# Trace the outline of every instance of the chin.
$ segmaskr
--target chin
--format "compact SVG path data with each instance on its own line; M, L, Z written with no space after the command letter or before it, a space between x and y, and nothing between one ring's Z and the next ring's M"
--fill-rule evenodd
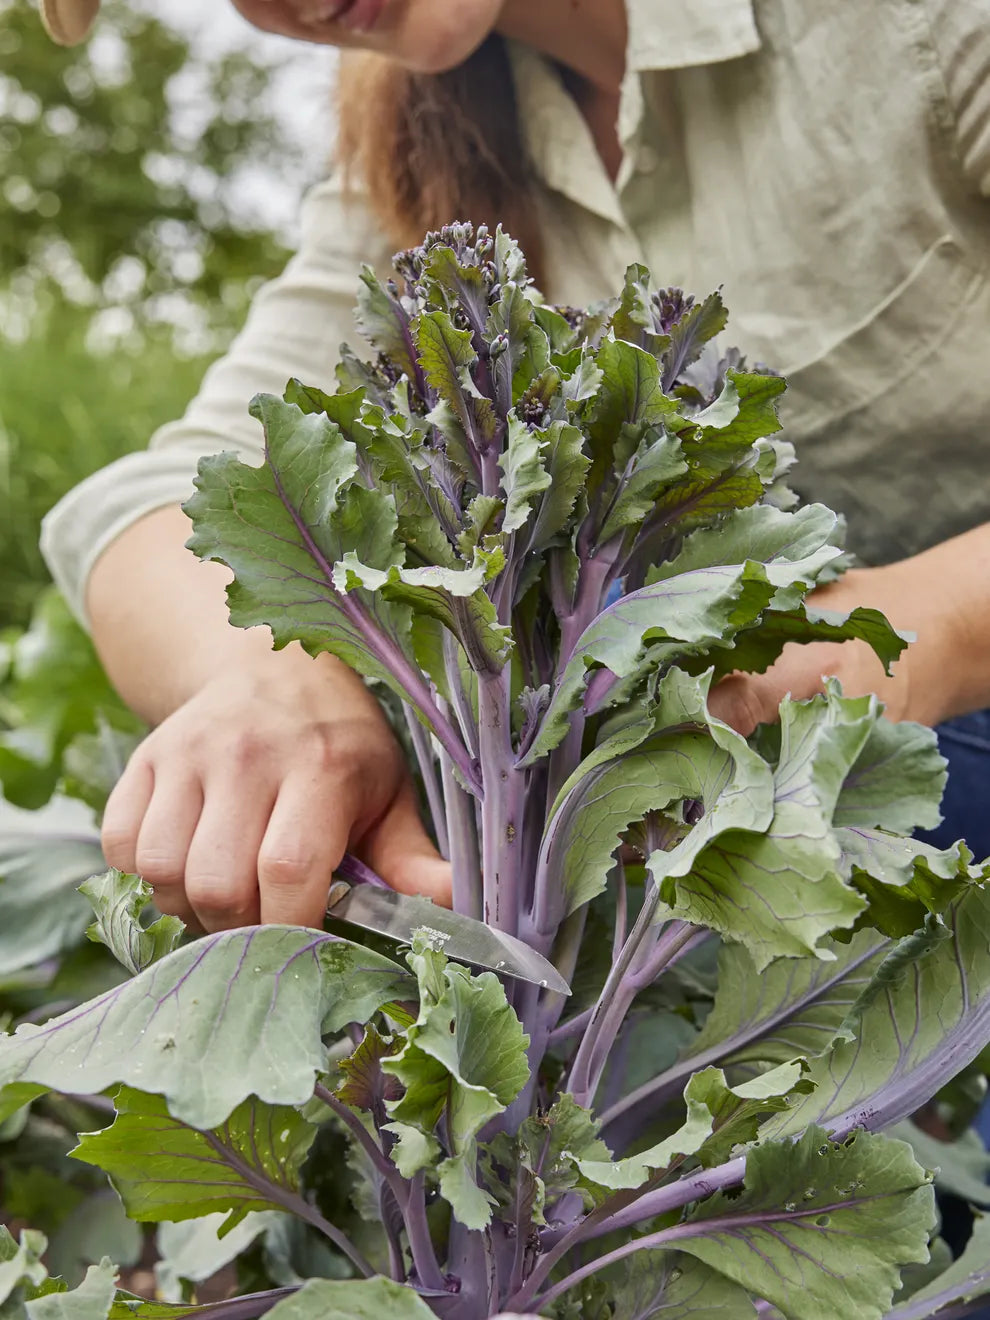
M446 72L464 62L493 31L504 0L393 0L396 20L389 33L384 30L373 44L375 49L416 73L435 74Z

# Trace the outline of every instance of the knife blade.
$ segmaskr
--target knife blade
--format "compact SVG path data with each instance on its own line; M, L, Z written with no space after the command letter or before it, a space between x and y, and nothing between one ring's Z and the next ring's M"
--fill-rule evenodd
M568 996L571 988L551 962L522 941L473 918L442 908L426 897L406 895L372 883L337 880L331 887L328 898L327 915L402 943L410 943L416 930L425 930L448 957L533 983Z

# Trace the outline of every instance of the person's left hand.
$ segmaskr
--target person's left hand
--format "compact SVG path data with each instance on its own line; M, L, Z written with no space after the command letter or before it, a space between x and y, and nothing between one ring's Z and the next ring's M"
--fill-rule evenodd
M776 721L781 700L788 694L795 699L805 699L823 690L823 676L835 676L841 683L844 696L861 696L874 692L885 704L887 717L894 721L915 720L932 726L955 712L951 675L962 659L955 651L955 637L945 585L938 577L930 580L914 559L879 568L851 570L839 580L813 592L808 601L818 608L845 613L860 605L881 609L894 627L917 635L887 676L879 659L866 642L787 644L776 663L763 674L731 674L710 691L709 708L714 715L747 736L758 724Z

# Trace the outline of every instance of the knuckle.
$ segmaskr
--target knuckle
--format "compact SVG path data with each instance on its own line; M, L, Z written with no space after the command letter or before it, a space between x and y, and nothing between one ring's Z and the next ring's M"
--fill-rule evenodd
M118 869L125 870L136 864L134 856L135 837L133 829L123 826L104 826L101 832L101 845L104 856L107 862Z
M301 736L299 748L301 756L307 765L321 772L333 771L346 766L355 749L353 740L344 726L327 722L311 725Z
M254 767L263 761L268 761L271 755L271 748L252 730L242 729L236 731L224 740L220 749L224 760L235 769L245 769Z
M135 857L135 864L138 874L152 885L173 885L181 882L183 874L183 859L172 853L146 848L139 847Z
M229 877L213 876L203 873L186 876L186 900L201 915L205 915L215 921L221 921L235 924L248 916L254 910L253 891L245 886L232 883Z
M291 854L283 850L276 850L269 853L263 853L259 859L259 875L263 884L271 888L294 889L305 887L313 873L314 865L313 859L299 854Z

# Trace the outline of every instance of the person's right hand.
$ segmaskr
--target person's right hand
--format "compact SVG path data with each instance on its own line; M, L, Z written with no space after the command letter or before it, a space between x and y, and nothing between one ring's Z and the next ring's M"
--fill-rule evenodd
M337 662L322 665L306 659L305 665L239 669L213 679L164 720L139 746L109 798L101 837L107 862L121 870L138 873L153 887L158 908L210 931L271 922L321 927L333 871L346 851L354 852L398 891L425 894L444 904L450 902L450 869L435 850L419 818L414 793L400 749L379 706L358 677Z

